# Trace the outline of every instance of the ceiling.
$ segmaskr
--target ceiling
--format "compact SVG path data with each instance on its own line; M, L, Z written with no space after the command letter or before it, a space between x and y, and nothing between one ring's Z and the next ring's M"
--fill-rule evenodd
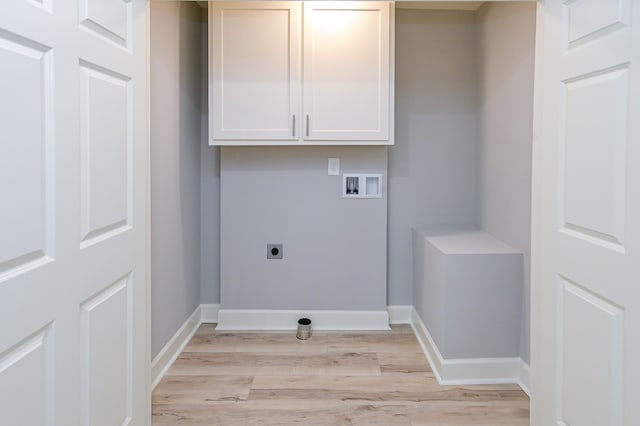
M435 1L399 1L395 3L396 8L409 9L426 9L449 10L464 10L475 11L485 2L479 1L453 1L443 2ZM196 1L203 8L207 8L209 2L205 1Z
M485 2L479 1L456 1L442 2L420 1L396 1L396 8L407 9L426 9L449 10L460 10L475 11Z

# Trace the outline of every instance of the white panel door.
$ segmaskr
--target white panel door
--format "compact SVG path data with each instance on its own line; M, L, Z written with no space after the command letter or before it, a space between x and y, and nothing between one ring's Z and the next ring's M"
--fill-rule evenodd
M301 2L214 2L209 12L210 50L210 127L212 140L296 140L299 135L300 120L299 115L300 84L299 80L300 20Z
M148 321L146 257L147 214L146 55L147 7L146 0L1 0L0 5L0 359L0 423L10 425L97 425L146 424L150 423Z
M531 425L640 425L640 367L638 363L640 341L640 2L628 0L545 0L540 3L538 26L536 137L534 148L534 187L532 285Z
M388 140L390 117L390 36L389 19L390 7L388 2L347 2L312 1L304 3L304 50L303 57L304 129L304 140Z

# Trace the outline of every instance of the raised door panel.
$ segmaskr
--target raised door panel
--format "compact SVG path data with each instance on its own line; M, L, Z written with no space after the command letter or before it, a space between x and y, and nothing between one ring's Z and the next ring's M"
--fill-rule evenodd
M624 243L625 224L626 158L626 130L628 94L628 74L627 65L565 81L564 95L565 113L561 123L565 133L559 141L565 157L560 178L565 182L561 188L564 194L564 202L560 209L564 211L563 231L577 237L607 242L621 249Z
M304 23L304 64L303 73L305 129L304 140L342 140L346 141L389 140L390 64L389 55L390 51L389 4L385 2L305 2Z
M80 21L81 27L85 28L91 31L107 40L123 47L130 48L130 43L132 27L131 18L131 0L80 0L79 5Z
M51 259L52 251L52 204L51 191L53 183L51 162L53 145L51 80L53 72L50 49L31 40L9 33L0 31L0 60L3 76L0 80L0 125L0 193L2 197L2 207L0 211L0 234L5 244L0 244L0 282L10 277L34 268Z
M132 369L131 358L132 354L131 279L130 275L108 286L96 295L81 304L81 350L82 424L87 425L103 425L128 424L132 416ZM110 374L103 374L106 370Z
M628 23L628 14L629 0L575 0L567 3L568 24L566 28L568 31L568 41L572 47L603 35L602 33L616 30Z
M287 3L275 2L271 3L257 2L239 3L214 3L211 12L211 58L210 71L212 144L217 140L233 140L296 139L296 118L299 108L299 50L300 2Z
M3 424L12 425L54 425L54 385L52 336L51 323L24 339L0 354L0 408ZM21 386L16 386L17 382Z
M621 399L623 378L622 374L624 310L585 289L589 286L574 283L562 277L559 282L561 315L557 332L562 338L563 343L559 350L561 357L559 381L562 401L562 418L567 425L619 425L622 420L622 403ZM597 372L597 374L585 374L585 372Z
M131 201L131 192L130 160L131 150L130 83L129 78L92 64L84 62L80 65L81 123L81 246L84 247L107 237L130 229Z

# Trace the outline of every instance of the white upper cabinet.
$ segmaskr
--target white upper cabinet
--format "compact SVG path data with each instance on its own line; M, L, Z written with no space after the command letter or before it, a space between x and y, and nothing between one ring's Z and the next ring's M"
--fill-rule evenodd
M300 83L300 2L213 2L209 17L210 47L210 91L209 95L211 144L233 144L253 140L296 140L296 117L299 113Z
M352 145L393 144L393 26L390 2L374 1L250 2L213 2L209 9L210 55L209 77L210 145Z
M390 65L389 48L389 3L380 2L315 1L304 3L304 42L303 83L305 126L305 140L333 140L356 141L376 140L384 141L389 139Z

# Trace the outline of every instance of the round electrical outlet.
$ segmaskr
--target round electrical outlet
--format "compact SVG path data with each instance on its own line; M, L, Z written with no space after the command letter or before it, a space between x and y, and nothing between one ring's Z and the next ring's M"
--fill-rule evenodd
M267 246L267 259L283 259L283 247L282 243L268 243Z

